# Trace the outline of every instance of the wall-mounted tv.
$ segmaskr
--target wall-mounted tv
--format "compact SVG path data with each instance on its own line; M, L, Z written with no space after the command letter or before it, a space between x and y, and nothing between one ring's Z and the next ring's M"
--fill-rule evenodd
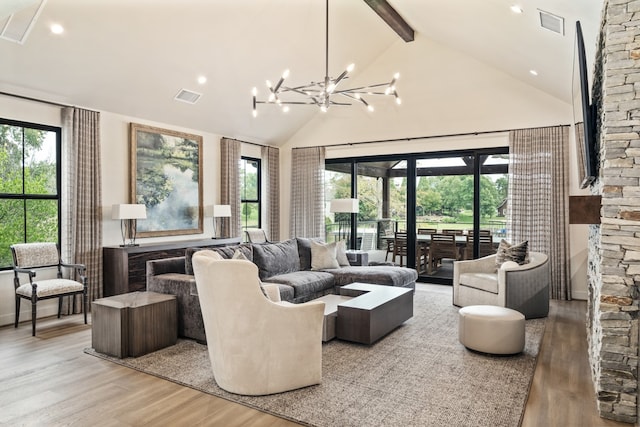
M574 57L572 90L575 136L577 152L580 188L586 188L593 183L597 176L598 160L598 144L596 140L596 108L591 102L584 41L580 22L576 21L576 39Z

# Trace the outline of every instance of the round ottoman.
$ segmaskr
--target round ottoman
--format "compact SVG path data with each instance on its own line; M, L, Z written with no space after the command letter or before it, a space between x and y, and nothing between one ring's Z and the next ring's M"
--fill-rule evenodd
M515 354L523 351L525 344L525 316L520 312L507 308L488 305L475 305L461 308L459 312L459 341L467 348L481 352L493 354Z

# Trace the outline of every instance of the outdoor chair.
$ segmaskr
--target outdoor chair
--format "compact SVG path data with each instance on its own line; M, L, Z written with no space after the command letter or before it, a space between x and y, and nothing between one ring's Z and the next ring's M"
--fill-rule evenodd
M429 247L428 266L428 274L432 274L442 262L443 259L459 260L459 254L454 234L435 233L431 235L431 239Z
M479 253L478 258L494 254L496 253L496 248L494 247L493 238L491 235L478 234L479 246ZM471 233L471 235L467 235L467 240L466 244L464 248L464 254L463 258L466 260L473 259L473 253L474 237Z
M396 263L396 257L400 257L400 266L403 267L405 258L408 254L407 233L405 232L396 232L394 236L393 250L394 250L393 258L393 262ZM419 272L426 270L427 258L427 254L422 250L420 245L416 245L416 270Z
M59 249L56 243L23 243L10 246L13 258L14 283L15 291L15 327L18 327L20 312L20 300L25 299L31 301L32 327L32 335L35 336L36 327L37 307L38 301L47 299L58 298L58 319L61 316L63 297L72 296L75 304L75 295L82 295L83 301L82 308L84 315L84 323L87 324L88 302L86 268L83 264L67 264L62 262ZM36 271L53 267L57 268L57 278L36 280ZM77 275L78 280L67 279L63 278L63 268L71 270ZM29 279L28 283L20 284L20 275L26 275Z

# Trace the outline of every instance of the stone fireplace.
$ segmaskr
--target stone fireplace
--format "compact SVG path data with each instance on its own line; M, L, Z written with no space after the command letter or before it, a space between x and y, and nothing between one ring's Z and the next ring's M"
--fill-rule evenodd
M599 412L602 417L630 423L638 422L638 288L640 278L640 0L605 0L599 45L597 51L593 90L594 101L599 109L600 170L598 183L594 187L594 192L602 194L601 222L600 226L591 226L589 240L589 292L587 330L589 345L589 356Z

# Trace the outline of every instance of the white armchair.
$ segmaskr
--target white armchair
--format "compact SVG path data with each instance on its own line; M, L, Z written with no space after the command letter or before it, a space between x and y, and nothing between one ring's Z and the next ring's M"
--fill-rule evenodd
M310 302L302 304L285 304L271 301L261 292L257 266L249 261L216 259L216 254L212 251L202 250L193 255L193 266L203 318L210 359L215 380L220 387L232 393L247 395L262 395L282 392L320 383L322 376L322 338L324 302Z
M539 252L529 252L530 263L511 267L507 264L496 270L496 254L473 260L454 262L453 293L453 304L460 307L472 305L492 305L510 308L523 313L527 319L532 318L547 317L549 309L549 295L550 273L547 255Z

